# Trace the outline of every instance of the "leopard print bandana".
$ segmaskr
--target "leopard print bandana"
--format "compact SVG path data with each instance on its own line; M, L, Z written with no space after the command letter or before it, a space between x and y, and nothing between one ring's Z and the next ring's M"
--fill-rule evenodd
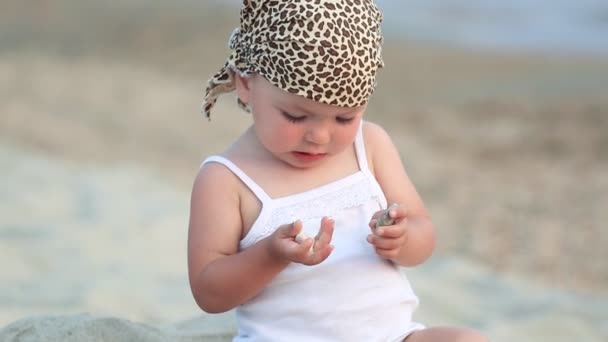
M224 66L208 82L202 110L209 119L211 110L219 95L235 90L234 71L246 76L257 73L263 76L272 84L286 91L326 104L344 107L355 107L365 105L376 87L376 71L383 66L381 53L382 37L380 27L382 20L382 14L372 0L244 0L241 12L240 27L234 30L229 41L229 48L233 51ZM239 105L247 110L247 106L239 101Z

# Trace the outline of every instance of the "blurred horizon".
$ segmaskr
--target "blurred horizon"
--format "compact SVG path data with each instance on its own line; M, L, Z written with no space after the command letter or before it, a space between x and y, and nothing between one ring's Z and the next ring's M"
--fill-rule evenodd
M463 48L474 48L506 53L553 53L563 55L588 55L608 59L608 2L601 0L584 0L580 1L560 0L541 0L537 1L521 0L502 1L498 0L375 0L384 15L384 33L396 39L405 39L413 41L447 45ZM213 2L235 7L241 6L242 0L215 0Z

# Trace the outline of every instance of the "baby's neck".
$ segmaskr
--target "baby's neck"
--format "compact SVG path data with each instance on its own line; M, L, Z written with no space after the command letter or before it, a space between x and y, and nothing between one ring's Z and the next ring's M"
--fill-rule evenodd
M264 148L255 135L254 129L250 128L225 152L225 156L238 166L273 198L282 197L292 194L302 192L338 180L358 172L359 168L354 148L354 144L340 154L329 156L321 163L310 168L297 168L281 160Z

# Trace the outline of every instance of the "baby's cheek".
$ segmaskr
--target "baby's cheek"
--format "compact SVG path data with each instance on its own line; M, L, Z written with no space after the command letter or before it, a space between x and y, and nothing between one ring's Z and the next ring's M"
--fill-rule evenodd
M282 146L288 150L297 149L302 142L303 138L303 134L301 133L299 129L289 128L278 128L273 135L273 138L275 146Z
M343 150L347 148L352 145L356 137L358 126L352 125L351 123L347 129L340 129L336 132L334 132L333 140L334 148L338 149Z

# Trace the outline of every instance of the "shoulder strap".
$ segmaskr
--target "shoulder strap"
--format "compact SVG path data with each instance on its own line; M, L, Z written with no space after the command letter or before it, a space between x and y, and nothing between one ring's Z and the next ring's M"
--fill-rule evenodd
M360 126L359 131L355 140L355 149L359 166L361 171L369 180L372 187L378 196L379 202L381 208L387 208L387 203L386 198L382 189L374 175L372 173L368 163L363 134L363 119Z
M270 198L264 190L260 186L235 164L231 161L224 157L215 155L209 157L205 159L201 165L201 167L206 164L211 162L215 162L223 165L226 167L238 177L258 198L263 204L270 200Z
M369 168L363 134L363 128L364 120L361 120L361 123L359 127L357 135L355 139L355 150L359 167L359 169L365 173L369 173L371 172Z

